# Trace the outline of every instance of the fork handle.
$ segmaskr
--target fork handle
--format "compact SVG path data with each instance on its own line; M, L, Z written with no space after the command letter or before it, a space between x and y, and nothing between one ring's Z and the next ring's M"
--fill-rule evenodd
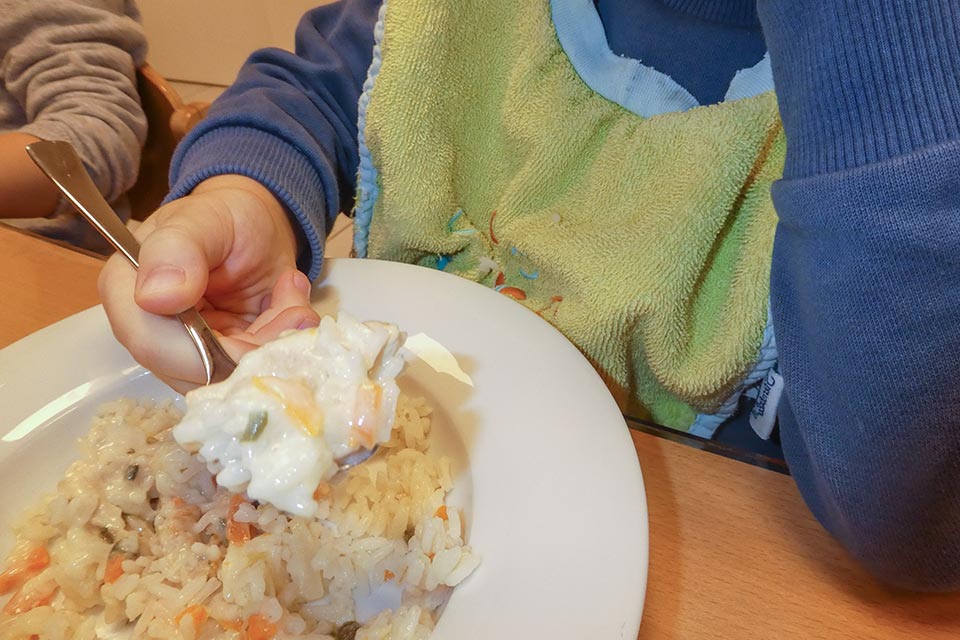
M40 141L26 145L26 152L86 220L119 252L126 258L135 269L139 268L140 244L100 193L73 147L69 143L58 141ZM202 360L207 384L222 381L235 369L236 364L226 352L212 330L194 307L177 314L194 344Z
M96 229L101 235L137 269L140 245L133 235L105 199L93 182L74 149L69 143L58 141L40 141L26 145L26 151L38 166L72 204Z

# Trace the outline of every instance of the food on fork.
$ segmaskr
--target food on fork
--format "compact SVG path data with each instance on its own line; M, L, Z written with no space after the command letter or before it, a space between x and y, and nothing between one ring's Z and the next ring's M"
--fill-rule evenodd
M187 394L187 412L173 433L179 443L203 458L221 486L235 492L246 492L250 499L268 502L292 515L311 516L318 507L313 495L319 485L338 471L336 460L362 448L369 449L390 438L399 394L396 378L405 365L400 349L404 338L396 326L377 322L361 322L342 312L337 319L325 317L317 328L289 332L262 347L245 355L227 381L199 388Z

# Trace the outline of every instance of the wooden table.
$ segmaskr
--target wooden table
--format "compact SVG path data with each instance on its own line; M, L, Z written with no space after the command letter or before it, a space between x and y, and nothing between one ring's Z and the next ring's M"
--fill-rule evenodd
M960 597L895 593L880 586L853 563L809 514L789 476L703 451L640 431L631 431L645 479L650 517L650 575L640 639L722 639L741 640L779 638L881 639L960 638ZM0 299L5 307L0 317L0 347L98 302L95 283L101 260L0 227Z

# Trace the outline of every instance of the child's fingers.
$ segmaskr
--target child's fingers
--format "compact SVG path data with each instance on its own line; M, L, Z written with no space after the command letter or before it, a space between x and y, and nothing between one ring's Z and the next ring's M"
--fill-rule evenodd
M319 317L310 305L310 283L307 277L301 272L294 270L289 270L279 277L271 293L265 300L265 308L258 318L248 327L248 332L252 335L258 335L262 328L271 323L288 309L300 309L298 323L285 327L289 329L302 328L297 325L314 317L317 321L312 326L319 322ZM294 322L292 316L284 316L291 318L290 322Z
M253 340L261 345L274 339L285 331L293 329L304 329L318 326L320 320L319 315L312 307L298 306L285 308L277 314L268 322L259 327L252 335Z

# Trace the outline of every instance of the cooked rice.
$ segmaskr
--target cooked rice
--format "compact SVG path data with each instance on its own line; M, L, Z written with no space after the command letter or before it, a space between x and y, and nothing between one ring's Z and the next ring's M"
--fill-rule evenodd
M419 640L428 637L449 591L475 569L479 559L463 541L461 512L443 502L452 485L449 460L427 455L431 410L423 401L401 397L396 424L385 455L350 471L341 482L319 486L320 510L311 519L286 515L268 504L252 504L216 486L204 463L175 443L170 431L181 415L172 405L121 400L104 406L80 444L81 458L70 467L57 491L29 510L15 529L17 543L0 584L14 589L16 561L33 550L48 551L50 562L15 592L0 615L0 639L93 639L106 630L122 629L120 637L254 640L299 638L343 640L357 628L354 592L365 593L390 581L403 589L402 605L395 611L384 611L355 631L355 640ZM242 535L249 526L252 537L244 542Z

